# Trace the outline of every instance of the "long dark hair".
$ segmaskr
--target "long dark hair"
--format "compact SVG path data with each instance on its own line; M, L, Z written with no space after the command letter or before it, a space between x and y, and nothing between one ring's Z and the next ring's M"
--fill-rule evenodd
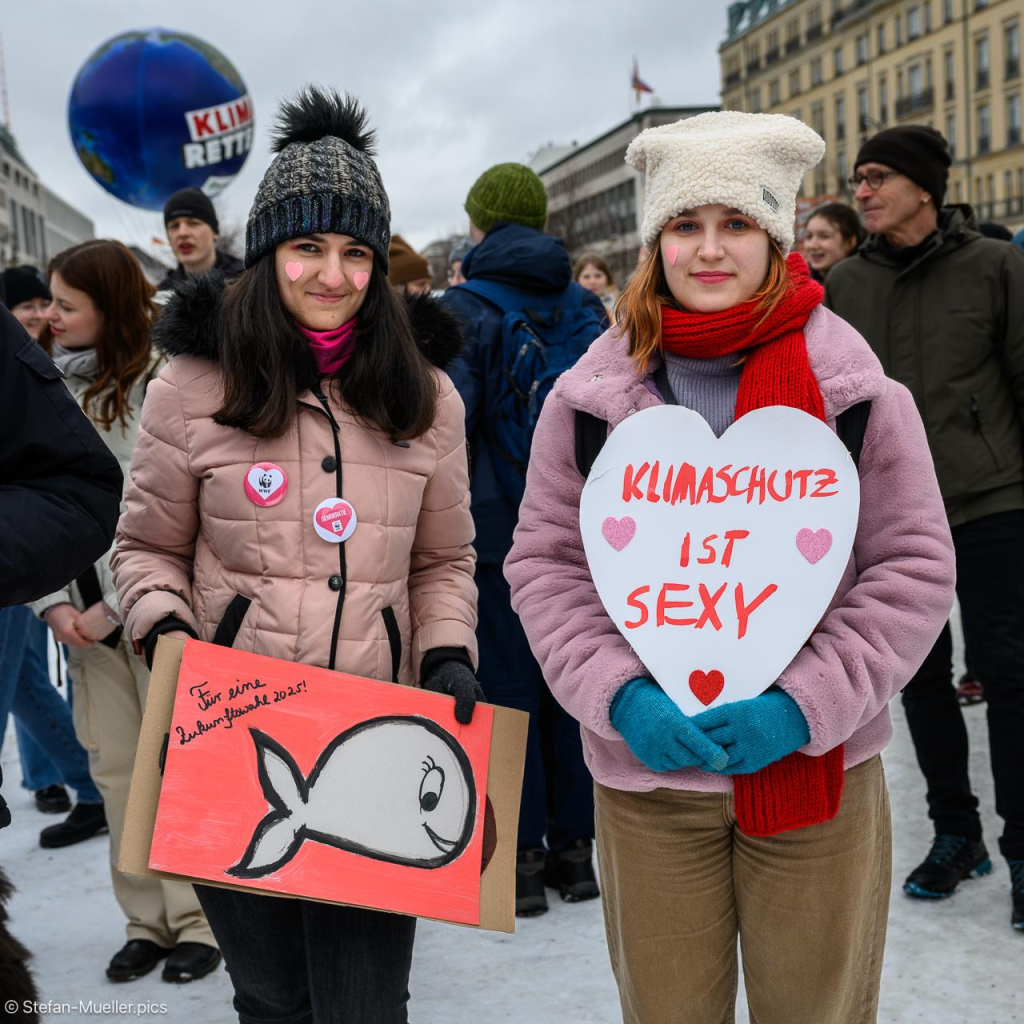
M117 419L126 428L127 417L134 412L127 399L134 382L148 369L152 359L150 333L155 307L153 300L155 291L146 279L136 258L126 246L115 240L100 239L83 242L60 253L48 263L48 278L58 272L68 286L86 293L103 317L103 328L96 340L97 377L83 395L82 406L87 415L107 432ZM40 333L39 344L50 354L54 339L47 322Z
M306 339L280 299L273 251L263 256L228 287L219 308L217 324L220 361L224 374L224 403L213 418L222 425L239 427L258 437L276 437L286 433L296 412L296 396L314 386L318 374ZM417 343L404 302L388 285L387 275L375 256L374 270L367 285L367 296L358 314L357 341L352 357L329 383L355 416L398 441L422 436L434 423L439 388Z

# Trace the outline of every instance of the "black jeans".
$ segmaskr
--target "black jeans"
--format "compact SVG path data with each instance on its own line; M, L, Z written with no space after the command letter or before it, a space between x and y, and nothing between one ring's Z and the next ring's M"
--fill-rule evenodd
M951 530L956 551L957 585L966 644L985 695L997 811L1005 823L1000 848L1005 858L1024 859L1024 510L986 516ZM937 833L951 833L981 839L981 823L968 774L968 738L963 716L952 683L952 639L948 623L925 661L903 692L903 701L919 764L926 778L929 812Z
M234 989L234 1007L242 1024L407 1024L408 984L415 933L415 918L357 908L194 885L195 890L222 952Z

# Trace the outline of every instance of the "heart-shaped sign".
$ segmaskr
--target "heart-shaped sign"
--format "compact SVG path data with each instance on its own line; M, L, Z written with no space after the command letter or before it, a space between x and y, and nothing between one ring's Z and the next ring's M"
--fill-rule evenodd
M757 695L774 683L811 634L834 596L850 556L859 515L859 476L846 447L823 422L801 411L778 406L752 411L734 423L719 440L699 414L677 406L658 406L627 418L614 429L595 462L580 499L581 532L591 573L606 611L660 685L687 714Z
M288 488L287 476L280 467L272 463L259 463L254 465L247 471L244 482L244 491L249 500L260 507L271 507L280 503L286 495Z
M347 500L340 498L329 498L321 502L315 509L313 522L316 533L324 540L334 543L341 543L347 540L356 529L357 519L354 508Z

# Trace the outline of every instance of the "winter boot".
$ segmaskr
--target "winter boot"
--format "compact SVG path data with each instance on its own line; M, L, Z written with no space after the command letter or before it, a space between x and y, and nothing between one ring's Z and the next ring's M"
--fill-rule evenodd
M547 913L548 905L545 891L544 880L545 852L541 849L526 849L518 852L516 863L516 917L534 917Z
M566 902L579 902L597 898L600 894L592 862L592 841L585 839L579 839L557 850L548 851L545 863L545 882L547 886L559 890L562 900Z
M170 954L171 950L160 946L150 940L131 939L112 958L105 973L111 981L120 982L130 981L143 976L152 971L161 960Z
M963 836L939 833L935 838L929 853L925 860L909 875L904 884L904 892L910 896L924 898L944 898L952 895L962 880L989 874L992 870L992 863L983 842L971 840Z
M1011 920L1012 927L1018 930L1024 931L1024 860L1008 860L1011 877L1012 887L1011 893L1013 906Z
M956 691L958 702L963 706L969 706L985 702L982 684L965 672L957 684Z
M103 803L83 803L79 802L63 822L43 829L40 834L40 846L44 848L58 848L71 845L108 831Z
M54 784L34 791L34 798L37 809L44 813L68 813L71 809L71 803L66 789L61 784Z

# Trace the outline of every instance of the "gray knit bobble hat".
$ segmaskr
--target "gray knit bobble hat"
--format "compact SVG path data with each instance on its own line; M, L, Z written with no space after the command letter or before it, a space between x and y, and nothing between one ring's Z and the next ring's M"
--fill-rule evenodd
M372 248L387 271L390 236L390 206L374 159L375 132L366 128L367 114L354 97L309 86L294 99L281 104L272 147L277 154L260 183L247 223L244 265L248 268L283 241L309 234L328 233L350 235Z

